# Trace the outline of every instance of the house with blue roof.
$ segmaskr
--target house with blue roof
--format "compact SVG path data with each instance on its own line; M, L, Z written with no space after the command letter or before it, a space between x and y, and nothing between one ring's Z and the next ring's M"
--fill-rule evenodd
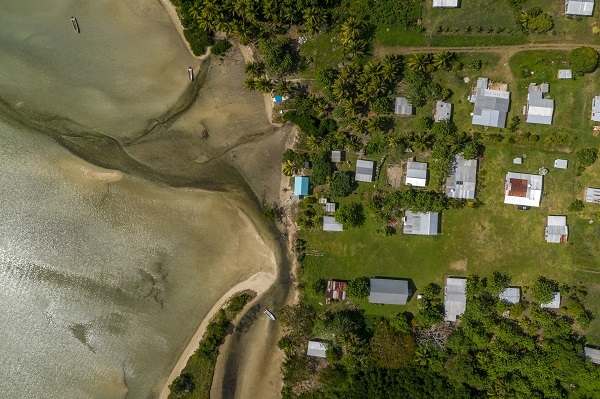
M308 195L309 191L309 177L305 176L297 176L295 178L294 191L294 195L299 197L300 200L303 197Z

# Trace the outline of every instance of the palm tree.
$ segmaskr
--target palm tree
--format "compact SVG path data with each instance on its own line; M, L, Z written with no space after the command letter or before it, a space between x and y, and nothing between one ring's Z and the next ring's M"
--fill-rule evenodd
M372 75L377 75L382 73L383 69L383 67L381 63L377 61L373 60L370 61L364 65L363 70L363 74Z
M341 35L340 40L343 45L347 45L351 41L356 41L359 37L362 31L363 25L361 21L359 21L357 17L351 16L342 24L341 29Z
M276 20L278 16L277 9L277 0L265 0L263 3L263 10L262 8L263 17L268 20L272 21Z
M364 135L367 131L367 123L365 120L361 119L353 119L350 124L355 134L360 135Z
M243 83L243 87L248 91L251 91L256 90L256 81L254 78L250 77L246 79L245 79Z
M358 99L354 98L347 98L349 99L343 101L342 105L346 114L349 118L354 116L359 105L359 103Z
M296 172L296 168L294 164L293 164L291 160L287 160L283 165L282 168L283 174L286 176L291 176Z
M454 58L455 54L447 51L442 51L442 52L434 54L433 59L433 66L438 69L443 69L447 70L451 67L451 63Z
M317 151L320 147L321 143L320 142L320 138L310 135L306 137L306 142L307 148L311 151Z
M285 95L290 95L294 87L294 83L290 81L283 80L279 80L275 85L275 90L276 94Z
M381 133L381 120L379 116L374 116L370 118L369 118L367 122L367 129L370 134L375 135L379 133Z
M269 79L262 77L256 80L256 90L262 93L269 93L272 89L272 85Z
M401 71L402 65L402 56L393 54L388 54L382 59L381 64L382 68L382 72L386 79L390 80L394 80L399 77Z
M319 7L308 7L304 9L303 16L304 26L309 33L316 33L319 29L320 26L324 25L326 20L323 12L323 8Z
M412 135L410 139L410 143L411 147L414 151L424 151L430 149L432 145L432 137L426 132L420 132Z
M406 65L408 69L419 72L430 72L432 65L432 59L431 54L423 53L418 53L411 56L407 61Z
M245 72L252 77L258 77L262 75L264 71L264 66L262 63L249 61L245 63Z

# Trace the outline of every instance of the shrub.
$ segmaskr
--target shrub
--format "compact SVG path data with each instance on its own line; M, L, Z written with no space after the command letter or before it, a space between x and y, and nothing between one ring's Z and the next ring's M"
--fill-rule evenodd
M586 149L581 149L577 151L576 156L577 154L577 163L583 167L591 166L594 162L595 163L598 157L598 149L594 148L584 148Z
M185 38L188 42L193 53L197 56L201 55L205 53L208 46L212 45L212 38L208 32L200 28L194 29L184 29L183 33Z
M362 204L354 202L350 203L344 204L335 212L335 220L342 224L344 228L348 228L357 227L361 226L364 222L365 218Z
M231 43L225 39L220 39L213 45L211 49L211 53L215 55L221 55L225 53L229 49L232 47Z
M433 118L429 116L423 116L418 119L418 128L422 130L429 130L433 127L434 122Z
M345 171L334 174L333 178L330 184L331 194L335 197L344 197L350 194L353 190L354 180L350 173Z
M579 212L583 210L584 208L584 203L580 200L574 200L569 206L569 211L575 212Z
M358 299L364 298L369 295L370 279L367 277L358 277L351 281L347 285L347 292L348 296Z
M597 51L593 48L589 47L580 47L572 50L569 56L569 62L571 67L575 73L581 76L587 73L593 72L596 68L598 63L599 56Z
M558 282L554 281L541 276L537 280L534 284L532 288L532 295L534 300L541 304L547 303L551 301L554 297L554 293L558 291Z

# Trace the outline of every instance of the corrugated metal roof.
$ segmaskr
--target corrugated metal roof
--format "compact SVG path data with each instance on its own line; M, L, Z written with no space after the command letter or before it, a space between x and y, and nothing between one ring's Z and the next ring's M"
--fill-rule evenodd
M558 79L572 79L572 70L568 69L560 69L562 70L558 70L558 76L557 74Z
M554 295L553 300L550 302L543 304L539 305L543 308L547 308L556 309L560 308L561 297L560 292L555 292Z
M343 281L329 280L327 283L326 295L326 299L330 301L331 300L345 300L346 294L347 283Z
M343 226L339 223L337 222L333 216L324 216L323 219L323 231L343 231Z
M445 101L438 100L436 103L435 118L435 122L444 121L450 121L452 113L452 105L449 103L443 102Z
M370 289L369 302L371 303L394 304L405 305L410 294L407 280L395 279L388 279L370 278Z
M420 213L416 213L407 210L405 214L403 230L403 234L422 235L437 235L439 227L439 213L435 212Z
M446 187L445 192L447 197L451 198L474 199L475 195L477 170L478 161L475 159L466 161L462 153L456 155L453 159L451 167L452 167L452 173L446 182Z
M303 196L304 196L308 195L309 189L309 177L305 176L297 176L295 178L294 195Z
M414 111L414 107L408 102L407 98L401 97L397 97L395 100L395 114L400 115L413 115Z
M464 313L466 309L466 284L467 280L464 278L456 278L450 277L446 279L446 284L444 292L444 301L445 321L456 321L456 318Z
M499 295L499 299L507 302L511 304L515 304L520 302L521 291L519 287L510 287L506 289Z
M336 163L338 162L342 162L344 157L343 156L343 151L335 150L333 152L332 150L331 158L332 162Z
M569 15L591 16L593 13L594 4L594 0L565 0L565 13Z
M505 196L504 203L508 204L532 206L539 207L543 186L543 176L539 175L526 174L522 173L509 172L506 176L505 185Z
M326 354L327 346L325 343L317 341L312 341L312 340L308 342L307 353L308 356L312 356L317 357L326 358Z
M547 221L547 225L545 231L545 238L547 242L552 243L563 243L567 242L568 237L568 233L567 220L566 216L548 216Z
M598 188L587 188L585 201L591 203L600 203L600 189Z
M510 92L502 90L498 90L488 89L490 81L486 78L478 78L476 91L475 95L471 97L470 101L475 103L472 121L472 124L477 125L497 127L505 127L506 123L507 114L510 102Z
M336 208L336 204L335 203L327 202L325 205L325 211L329 213L331 213L335 212Z
M584 351L585 355L589 358L591 362L596 364L600 364L600 350L598 349L585 346Z
M556 159L554 162L554 168L561 169L567 169L568 165L568 160L562 159Z
M552 119L554 107L554 100L543 98L543 94L548 92L550 86L546 83L539 85L532 83L529 86L529 93L528 93L526 110L527 116L526 120L528 123L541 124L546 124L548 125L552 123Z
M407 170L405 183L410 185L423 187L426 186L427 180L427 163L422 162L408 161L407 164Z
M458 0L433 0L433 4L432 7L445 7L454 8L458 7Z
M592 102L592 111L591 118L593 121L597 121L600 122L600 96L595 96Z
M356 167L355 180L361 182L373 182L374 166L374 161L366 160L357 160Z

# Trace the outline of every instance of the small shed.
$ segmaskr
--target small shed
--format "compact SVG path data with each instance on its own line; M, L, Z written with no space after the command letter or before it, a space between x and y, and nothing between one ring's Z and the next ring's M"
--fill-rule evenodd
M331 280L327 281L326 298L326 303L329 304L333 300L337 301L346 299L346 295L347 283L343 281Z
M519 165L523 163L523 159L522 157L518 157L513 159L513 164L519 164Z
M560 307L561 297L560 292L555 292L554 295L553 300L547 303L539 305L541 306L539 307L546 308L555 309L559 309Z
M407 98L403 97L396 97L395 102L395 114L397 115L410 116L414 115L414 107L409 103Z
M314 341L312 340L308 342L307 353L308 356L318 357L322 358L326 358L326 353L327 347L325 343L318 341Z
M508 287L499 295L499 299L506 302L510 304L516 304L520 302L521 292L520 288L518 287Z
M561 69L559 70L558 71L557 78L560 79L572 79L572 70L568 69Z
M585 346L584 351L585 355L591 362L596 364L600 364L600 350L598 349L587 346Z
M567 220L566 216L548 216L547 220L547 224L545 230L545 238L547 242L552 243L566 243L568 238L568 231Z
M587 188L586 193L585 202L592 203L600 203L600 189L598 188L593 188L589 187L591 188Z
M333 216L324 216L323 219L323 231L334 231L336 232L343 231L343 226L339 223L337 222Z
M407 163L407 170L406 175L405 184L415 186L421 187L425 187L427 183L427 163L422 162L410 161L410 159Z
M600 96L595 96L592 102L592 106L591 119L593 121L600 122Z
M458 6L458 1L460 0L433 0L432 8L457 8Z
M568 164L568 160L562 159L556 159L554 162L554 168L559 169L567 169Z
M434 121L435 119L435 122L445 121L449 122L451 121L452 113L452 104L444 102L445 101L438 100L436 103L435 116Z
M466 309L466 278L447 277L444 292L444 321L456 321L457 317L463 314Z
M374 176L375 162L368 160L357 160L356 165L355 181L360 182L372 182Z
M405 305L411 293L410 292L407 280L397 279L370 278L370 289L369 302L371 303L390 304Z
M439 227L439 212L416 213L408 210L405 213L404 220L403 233L413 235L437 235Z
M296 176L295 179L294 191L294 195L301 197L308 195L309 189L309 177L305 176Z
M594 0L565 0L565 14L569 15L586 16L592 16L594 7Z
M331 160L333 163L337 163L342 162L345 160L345 152L340 150L333 150L331 154Z
M330 213L334 213L336 209L336 203L328 202L325 205L324 210L325 208L325 212Z

